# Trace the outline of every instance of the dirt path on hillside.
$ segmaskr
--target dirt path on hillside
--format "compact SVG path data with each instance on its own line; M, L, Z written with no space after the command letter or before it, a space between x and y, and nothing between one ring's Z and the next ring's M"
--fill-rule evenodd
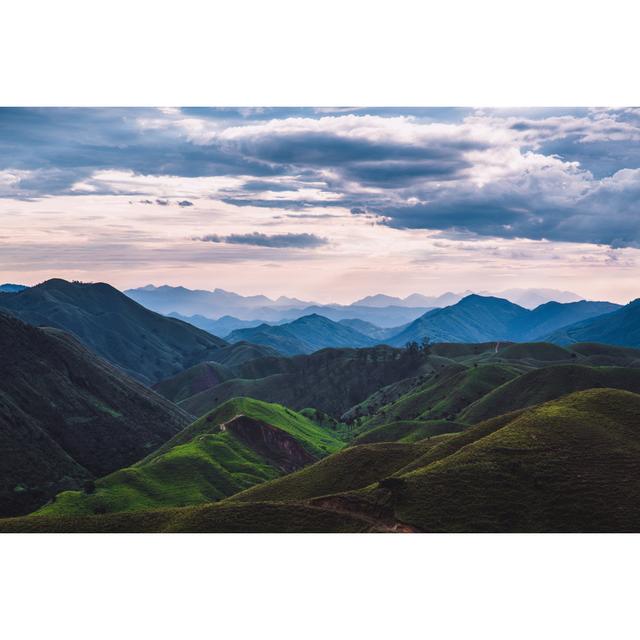
M365 511L352 508L343 500L333 497L315 498L308 502L307 506L323 511L327 511L348 516L362 521L372 526L372 532L383 533L420 533L420 530L408 524L395 520L381 517Z

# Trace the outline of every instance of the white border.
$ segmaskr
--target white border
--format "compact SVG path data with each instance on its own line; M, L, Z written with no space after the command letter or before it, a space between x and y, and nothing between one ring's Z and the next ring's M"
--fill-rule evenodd
M326 1L221 2L117 0L108 2L23 0L3 5L0 20L0 104L9 105L309 105L504 106L639 105L637 2L494 1L442 3ZM201 638L377 638L431 636L438 638L623 638L635 636L635 578L638 574L637 536L206 536L0 536L0 595L3 635L8 638Z
M445 2L325 0L321 3L290 0L215 2L200 0L112 0L105 2L78 0L23 0L2 5L0 51L2 65L0 103L7 105L48 105L313 106L628 106L638 104L637 74L639 5L628 0L593 1L451 0Z

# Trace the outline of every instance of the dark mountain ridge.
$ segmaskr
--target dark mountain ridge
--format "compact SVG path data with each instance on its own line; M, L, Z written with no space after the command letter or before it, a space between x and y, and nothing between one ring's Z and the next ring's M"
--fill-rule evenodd
M73 283L60 279L52 279L20 292L0 294L0 308L35 326L49 326L73 333L87 347L146 384L155 382L201 361L215 360L215 353L227 344L225 341L182 321L166 317L146 309L106 283Z
M163 443L187 424L191 418L188 414L86 349L73 337L57 329L33 327L8 314L0 313L0 479L0 515L24 513L42 504L61 489L78 487L83 481L112 471L135 461Z

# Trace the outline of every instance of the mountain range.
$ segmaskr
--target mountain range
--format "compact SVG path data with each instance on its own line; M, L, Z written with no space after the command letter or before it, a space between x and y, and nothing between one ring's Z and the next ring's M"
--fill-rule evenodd
M332 319L316 313L231 329L223 338L183 321L148 310L105 283L85 284L54 279L30 288L0 293L0 531L379 531L383 532L476 531L639 531L636 504L640 486L640 348L640 299L624 306L592 301L545 302L531 309L500 297L470 294L444 307L427 310L410 322L386 328L358 317ZM389 309L414 312L417 307L365 299L353 307L386 314Z
M434 342L461 342L528 341L541 339L559 328L616 310L619 306L612 303L583 301L567 303L548 302L531 311L502 299L471 294L451 306L429 311L407 325L384 329L361 320L344 320L336 322L317 314L302 317L292 322L275 325L262 324L256 327L233 330L225 339L232 343L242 340L271 347L287 355L309 353L323 348L338 347L360 348L380 344L402 347L409 342L421 342L425 337Z
M13 293L0 293L0 309L8 312L33 325L53 327L72 333L87 347L144 383L151 384L200 361L229 359L238 348L229 345L223 340L188 323L161 315L147 309L107 284L70 282L60 279L52 279L36 286Z
M367 296L347 305L335 304L320 304L282 296L274 300L263 295L245 296L219 289L211 291L189 289L182 287L148 285L144 287L126 290L125 294L150 309L166 315L178 314L182 319L192 318L197 327L202 317L217 320L229 315L227 322L228 332L212 331L217 335L224 335L237 328L244 328L240 322L277 323L316 313L337 321L345 319L358 319L370 322L384 328L396 326L412 321L431 308L449 306L458 302L473 292L454 293L448 292L435 297L416 293L403 298L381 294ZM575 293L548 289L510 289L498 294L480 292L484 296L502 297L527 308L533 308L545 302L554 301L565 303L581 300ZM231 317L237 324L231 328L229 324Z

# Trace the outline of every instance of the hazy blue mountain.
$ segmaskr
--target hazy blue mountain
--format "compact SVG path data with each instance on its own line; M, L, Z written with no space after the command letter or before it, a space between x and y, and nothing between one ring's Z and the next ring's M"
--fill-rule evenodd
M419 341L428 336L432 342L478 342L503 340L518 341L528 341L542 339L550 332L577 321L602 315L616 309L620 306L607 302L582 301L564 304L555 302L549 302L530 310L500 298L472 294L454 305L428 312L400 331L386 340L389 345L400 346L410 341Z
M256 344L269 346L286 355L308 354L327 347L348 347L355 348L373 346L377 341L349 327L316 314L312 314L282 325L274 326L264 324L254 328L236 330L227 336L227 340L233 343L243 340Z
M349 306L384 307L394 306L413 307L439 307L448 306L454 304L467 295L471 294L471 290L459 294L447 292L438 296L428 296L421 294L415 293L403 298L381 294L371 295L355 301Z
M591 342L634 347L640 347L640 298L612 312L569 325L555 331L546 336L545 340L559 344L569 344L579 342Z
M403 298L380 294L365 297L353 303L353 305L376 307L395 306L418 307L444 307L453 305L474 292L467 290L461 293L447 292L437 296L428 296L416 293ZM487 297L495 297L502 298L519 305L531 309L550 301L555 301L564 303L582 300L576 293L545 288L514 288L499 292L482 291L477 294Z
M0 293L4 292L9 293L13 293L21 291L28 288L27 286L18 284L6 283L0 285Z
M378 327L378 326L360 319L345 319L338 322L376 340L383 341L390 337L395 335L404 329L409 323L398 327L384 328Z
M556 290L547 288L514 288L498 292L480 292L480 295L492 296L503 298L526 308L533 309L548 302L554 302L567 303L580 301L582 298L573 292Z
M148 310L108 284L73 283L60 279L53 279L19 292L0 295L0 307L33 325L55 327L72 333L90 349L145 383L150 384L204 360L215 360L215 354L226 342L190 324Z
M211 333L217 336L225 336L237 329L252 328L266 323L261 319L254 320L244 320L231 316L227 315L215 320L198 314L191 316L184 316L175 312L171 312L168 316L187 322L195 326Z
M608 302L584 301L567 303L548 302L533 309L523 322L517 323L512 327L515 337L520 341L528 341L540 338L559 328L590 318L615 311L620 305Z
M318 314L337 322L346 319L359 319L382 328L396 327L409 323L430 309L426 307L407 307L391 306L379 308L375 307L339 305L316 305L298 309L291 309L282 311L265 309L259 310L260 316L269 322L291 321L307 315Z
M275 301L263 295L246 296L216 288L212 291L202 290L193 290L182 287L176 287L165 285L158 287L151 285L139 288L126 290L124 293L132 299L150 309L167 315L173 312L186 316L200 315L215 319L227 315L234 316L244 320L253 320L260 317L256 312L263 307L277 309L283 309L306 306L313 303L292 298L280 297Z
M428 312L410 324L403 330L385 342L393 346L401 346L411 341L419 341L428 336L432 342L481 342L513 339L512 324L528 316L529 311L504 299L480 296L471 294L452 306Z

